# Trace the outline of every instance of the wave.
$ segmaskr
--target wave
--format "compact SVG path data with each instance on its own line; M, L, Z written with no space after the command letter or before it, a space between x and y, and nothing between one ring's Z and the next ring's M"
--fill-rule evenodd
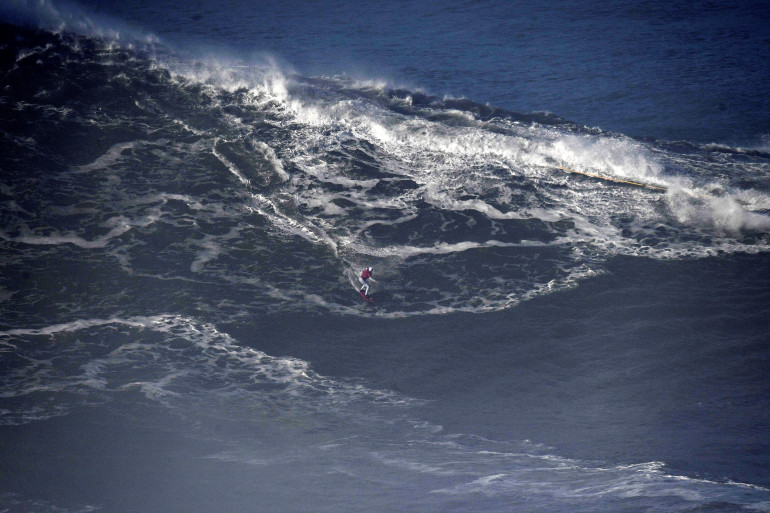
M304 310L369 315L346 288L348 274L373 264L383 277L375 315L391 317L429 313L499 310L602 273L606 261L618 255L660 259L700 258L739 252L767 252L770 229L769 159L763 152L717 151L713 148L640 140L579 126L552 115L520 114L474 103L340 77L303 77L275 66L183 56L155 43L152 52L115 44L106 31L67 28L58 34L14 28L16 36L3 42L9 65L1 107L10 117L3 134L10 147L0 164L8 171L0 198L5 208L1 237L7 249L35 258L35 245L53 252L75 250L108 255L129 275L236 285L248 292L262 311Z

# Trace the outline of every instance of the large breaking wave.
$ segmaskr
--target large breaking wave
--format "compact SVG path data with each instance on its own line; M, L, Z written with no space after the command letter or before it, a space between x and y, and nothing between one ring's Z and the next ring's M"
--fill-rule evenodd
M378 315L501 310L533 296L573 285L602 271L604 262L616 254L663 259L700 257L733 252L762 252L768 249L768 155L760 151L633 139L580 126L549 115L521 115L460 99L444 98L345 77L304 78L272 66L247 65L238 61L194 59L160 49L158 42L138 43L103 36L27 31L3 41L5 138L2 238L21 263L46 246L51 253L81 251L108 257L127 274L234 285L253 297L252 306L273 311L294 308L356 314L362 311L349 284L362 266L373 265L380 280Z

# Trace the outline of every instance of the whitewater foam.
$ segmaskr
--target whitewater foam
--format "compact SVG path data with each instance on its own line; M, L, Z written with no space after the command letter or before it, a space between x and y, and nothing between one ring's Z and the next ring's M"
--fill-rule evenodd
M235 398L253 397L252 389L263 390L264 408L287 394L312 411L342 410L359 401L395 406L415 404L419 401L385 390L370 389L358 383L347 383L331 379L313 372L307 362L291 357L274 357L257 350L242 346L229 336L211 325L175 314L124 318L83 319L37 328L17 328L0 332L4 353L23 359L26 363L5 374L2 380L3 398L17 402L35 394L73 393L75 404L98 404L107 400L104 395L139 389L150 401L157 402L181 415L192 401L211 401L209 394L215 394L219 401L228 396ZM29 409L20 404L0 417L0 423L13 425L66 414L71 406L61 397L57 404L51 404L51 409L36 405ZM48 337L51 342L43 346L36 344L35 337ZM89 337L82 341L75 335L85 331Z

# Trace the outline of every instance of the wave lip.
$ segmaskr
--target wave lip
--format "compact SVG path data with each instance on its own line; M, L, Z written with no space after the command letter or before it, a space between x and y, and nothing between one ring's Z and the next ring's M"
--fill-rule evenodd
M160 43L159 38L150 34L144 34L122 22L101 16L97 16L83 9L75 3L59 0L55 2L51 0L5 0L3 12L4 21L41 30L45 30L57 33L69 33L98 38L114 43L120 43L128 45L135 43L142 43L146 45L155 45Z

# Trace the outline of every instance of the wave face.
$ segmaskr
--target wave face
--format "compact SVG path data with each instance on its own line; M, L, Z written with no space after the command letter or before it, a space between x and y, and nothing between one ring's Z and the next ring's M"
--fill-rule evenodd
M348 284L363 266L373 265L383 285L377 316L501 310L537 295L565 288L603 271L604 261L617 255L678 259L740 252L759 253L768 250L768 155L759 151L646 142L583 128L554 118L519 115L459 100L449 100L337 78L287 76L276 69L243 68L218 62L193 62L80 37L25 33L21 43L6 39L4 46L6 132L3 239L18 250L20 267L43 252L98 253L130 275L223 284L247 296L255 311L297 310L356 314L362 311ZM568 170L667 189L659 190L579 175Z
M533 115L342 77L304 77L273 66L247 66L237 61L195 59L175 53L152 39L121 39L112 34L35 31L4 24L0 39L1 94L0 267L0 353L2 359L0 423L7 431L88 411L105 411L158 431L177 444L179 436L197 445L189 459L197 465L229 464L253 478L252 497L271 492L270 482L303 492L265 505L265 511L279 511L292 500L304 501L298 510L343 511L354 500L365 510L478 511L544 511L574 507L590 511L767 510L769 491L759 486L669 473L662 462L611 464L560 456L536 441L501 442L474 435L449 434L419 414L430 409L430 401L356 379L330 377L311 369L309 361L251 348L245 333L282 354L292 346L269 341L260 330L274 318L332 318L341 323L425 321L465 314L508 313L533 299L568 290L602 276L619 256L666 263L745 254L763 256L770 248L770 155L765 150L635 139L577 125L552 115ZM71 504L1 491L0 502L11 510L94 511L110 500ZM374 306L363 303L357 295L357 275L365 265L375 267ZM169 435L154 418L169 414L181 434ZM189 511L207 506L206 501L187 504ZM26 453L12 454L19 469Z

